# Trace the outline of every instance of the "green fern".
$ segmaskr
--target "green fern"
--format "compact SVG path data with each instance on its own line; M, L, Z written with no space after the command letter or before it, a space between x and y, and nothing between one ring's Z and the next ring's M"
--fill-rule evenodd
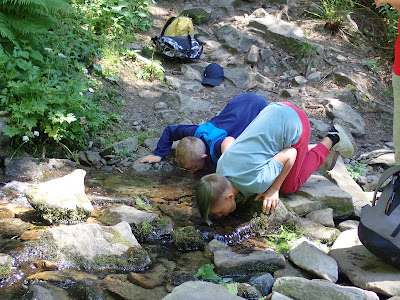
M35 39L36 35L40 34L58 25L58 21L63 13L72 11L70 5L64 0L0 0L0 46L5 48L11 44L20 48L21 41L28 42L33 45L35 44Z

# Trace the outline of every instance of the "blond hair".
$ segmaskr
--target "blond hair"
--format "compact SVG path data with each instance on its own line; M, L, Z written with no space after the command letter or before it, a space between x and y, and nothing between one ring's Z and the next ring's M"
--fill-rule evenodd
M209 213L212 206L219 201L224 197L226 192L229 188L230 184L229 180L225 177L219 174L213 173L202 177L197 185L195 197L200 214L203 220L209 225L211 225L209 218Z
M192 136L188 136L180 140L176 149L175 156L178 166L183 168L189 165L196 163L202 159L202 155L205 154L206 148L202 140L198 138Z

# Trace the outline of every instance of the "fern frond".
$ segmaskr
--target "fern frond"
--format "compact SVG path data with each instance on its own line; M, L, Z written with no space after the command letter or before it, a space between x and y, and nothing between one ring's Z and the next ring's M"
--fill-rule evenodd
M16 46L19 46L19 44L16 40L14 35L10 29L9 28L6 15L0 12L0 35L10 41Z
M71 10L71 5L67 2L63 0L0 0L0 7L6 8L9 11L28 11L33 14L38 13L49 13L53 15L59 13L60 11Z

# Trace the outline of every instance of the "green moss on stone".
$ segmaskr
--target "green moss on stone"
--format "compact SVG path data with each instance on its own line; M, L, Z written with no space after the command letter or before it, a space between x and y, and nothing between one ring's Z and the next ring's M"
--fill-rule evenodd
M81 208L77 208L72 210L64 210L52 208L42 205L38 205L34 207L35 209L41 217L43 219L47 221L51 224L75 224L80 222L84 222L90 216L90 212L86 211Z
M11 272L11 266L12 268L11 264L7 264L6 266L0 266L0 279L7 278L8 276Z
M174 231L173 236L174 243L180 251L190 251L202 249L204 248L205 242L201 234L195 230L195 228L191 226L186 226L188 227L184 227L177 229L179 230Z

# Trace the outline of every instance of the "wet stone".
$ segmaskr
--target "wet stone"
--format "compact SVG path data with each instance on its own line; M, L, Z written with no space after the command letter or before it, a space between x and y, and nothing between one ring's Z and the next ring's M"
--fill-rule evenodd
M128 280L135 284L147 289L151 289L164 284L165 280L165 275L167 271L166 267L162 265L158 265L149 270L145 270L147 271L143 273L138 273L132 272L128 274Z
M1 234L5 236L9 236L13 237L14 236L18 236L22 235L25 231L29 230L32 226L30 223L25 222L20 219L16 218L3 218L1 219L0 220L0 230Z
M132 283L128 281L127 275L122 275L116 274L114 275L108 275L102 282L104 287L110 292L118 297L118 299L134 300L143 299L161 299L168 294L167 293L164 287L157 287L153 289L146 289Z

